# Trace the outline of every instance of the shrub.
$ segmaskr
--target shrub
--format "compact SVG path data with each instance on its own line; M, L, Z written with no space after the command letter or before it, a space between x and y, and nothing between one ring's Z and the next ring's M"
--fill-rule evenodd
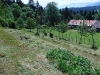
M16 26L19 28L24 28L25 27L24 24L24 20L22 18L18 18L17 21L16 25L17 24Z
M49 38L53 38L53 34L51 32L49 36L51 37Z
M44 32L44 35L47 36L47 34L48 33Z
M10 19L8 19L8 22L9 28L16 28L16 22L14 20Z
M0 25L3 27L7 27L7 25L6 20L1 17L0 18Z
M62 71L63 72L68 72L67 60L66 62L66 60L62 60L62 59L58 61L58 69Z
M100 75L100 69L95 69L95 71L96 75Z
M57 65L59 70L61 70L61 71L69 74L70 75L96 75L94 74L99 75L100 74L100 70L95 70L93 69L91 64L89 60L80 56L75 56L74 54L67 50L55 49L51 49L48 53L47 51L47 56L46 57L51 61L54 63L55 63L59 64Z

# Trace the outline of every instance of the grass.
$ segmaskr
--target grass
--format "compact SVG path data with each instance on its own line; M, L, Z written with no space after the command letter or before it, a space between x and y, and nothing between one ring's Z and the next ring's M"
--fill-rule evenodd
M17 45L18 43L18 41L11 35L7 33L2 29L4 28L0 28L0 39L5 43L9 45Z
M15 29L10 29L0 28L0 75L43 75L41 74L46 75L64 75L61 72L48 63L48 61L45 57L47 49L48 51L50 47L51 46L46 46L46 43L42 42L44 41L36 37L30 35L28 31L28 33L24 33L23 31ZM24 39L20 39L20 36L24 37L22 38ZM23 38L28 37L28 39L25 39Z
M77 44L80 40L80 36L81 37L79 33L75 30L70 30L66 31L63 35L63 38L67 39L68 41L77 42ZM92 36L90 35L85 37L84 35L82 38L82 44L91 45L92 45ZM100 33L96 33L94 36L96 46L99 47L100 47L100 40L99 36L100 38ZM45 30L49 35L50 31L55 35L53 36L57 36L60 37L62 37L62 33L60 33L60 36L59 36L59 32L53 29L52 30L50 29L45 29ZM43 29L41 29L40 32L43 32ZM35 32L36 32L35 28L34 31Z
M92 45L87 42L87 45L86 43L82 44L80 44L76 43L76 40L73 41L69 40L67 41L63 40L59 40L59 39L54 37L53 39L49 37L49 34L50 30L47 30L47 32L48 36L44 36L43 32L42 31L44 30L40 30L40 34L42 35L38 36L37 37L44 40L45 41L51 42L47 44L53 43L52 44L54 45L50 47L53 48L53 46L58 46L55 48L60 48L64 49L62 48L70 50L72 52L76 55L78 55L89 59L92 63L93 66L94 64L94 67L99 68L100 66L99 58L100 54L100 51L98 47L98 50L94 50L90 48L91 46ZM36 31L36 29L33 29L31 33L26 31L28 30L27 29L25 30L24 31L24 32L29 34L34 35ZM76 31L70 30L64 34L65 37L66 33L74 32L73 35L77 35L80 36ZM54 31L53 35L54 33L54 36L56 36L60 33L56 32L58 31L52 30L52 33ZM75 33L77 34L74 34Z
M89 59L94 67L99 68L100 66L100 58L99 60L100 50L94 51L88 48L84 48L80 45L75 43L74 44L67 41L62 40L58 40L55 38L51 39L50 37L46 36L44 36L44 37L40 35L41 36L35 36L36 29L31 32L30 32L26 29L19 30L15 29L12 29L0 28L0 74L3 75L42 75L40 74L47 75L66 75L64 74L58 70L51 64L49 62L46 58L45 56L46 56L47 51L53 48L60 48L65 50L67 49L69 50L77 56L78 55ZM54 35L57 36L58 34L58 33L56 30ZM41 34L43 35L42 31ZM65 32L64 36L66 34ZM49 29L48 32L49 34ZM24 39L27 38L29 39ZM77 47L77 51L76 49ZM7 38L8 37L10 38Z

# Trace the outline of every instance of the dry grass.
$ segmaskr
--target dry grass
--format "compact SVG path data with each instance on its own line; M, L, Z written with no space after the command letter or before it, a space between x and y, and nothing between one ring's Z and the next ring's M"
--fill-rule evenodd
M0 41L0 54L2 54L1 56L5 55L4 57L0 57L0 75L63 75L62 73L50 64L49 63L45 56L47 51L48 50L49 50L52 45L47 44L47 42L38 38L25 33L20 31L21 30L5 29L5 31L2 29L3 32L6 37L10 37L10 38L15 40L12 40L17 42L19 43L9 42L8 40L10 39L6 38L1 38L2 44ZM8 42L9 43L6 43L6 39ZM28 39L25 38L28 37ZM4 39L5 41L5 42L3 41ZM20 38L22 37L23 39ZM14 45L12 44L14 43Z

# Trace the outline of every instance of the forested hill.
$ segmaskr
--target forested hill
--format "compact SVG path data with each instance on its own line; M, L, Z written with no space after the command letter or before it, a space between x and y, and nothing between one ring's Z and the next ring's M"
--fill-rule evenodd
M14 1L10 0L0 0L0 26L4 27L17 28L19 29L24 28L29 28L31 31L31 29L36 27L38 28L37 24L38 25L44 25L51 26L55 26L59 24L62 24L62 22L66 24L67 23L72 19L77 19L75 20L82 19L93 20L95 19L100 20L100 14L98 9L100 9L100 6L89 7L77 8L67 8L67 7L60 9L58 9L58 4L55 2L49 2L44 9L39 3L38 0L36 2L33 0L29 0L27 4L25 4L20 0L15 0L17 1L13 0ZM94 11L89 11L92 10Z
M98 9L99 10L100 10L100 6L90 6L86 7L80 7L74 8L75 7L71 8L68 9L76 12L80 12L80 10L87 11L93 11Z

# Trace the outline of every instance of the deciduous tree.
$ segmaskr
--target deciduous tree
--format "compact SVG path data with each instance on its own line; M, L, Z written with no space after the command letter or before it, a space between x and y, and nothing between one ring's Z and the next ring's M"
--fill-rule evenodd
M63 33L65 33L68 29L68 25L66 23L62 22L59 24L59 30L62 34L62 39L63 37Z
M84 24L84 19L82 23L82 24L79 25L77 29L79 30L77 30L81 37L80 38L79 44L80 43L81 45L82 41L82 37L84 36L88 36L88 29L87 25Z
M57 3L53 2L51 2L47 4L45 11L45 18L46 22L50 23L50 25L54 26L54 24L57 24L59 22L61 15L59 12L57 5Z
M14 17L16 21L18 17L19 18L21 14L22 11L20 6L17 4L15 3L11 5L12 9L12 12L14 16Z
M29 0L28 4L35 12L35 7L36 9L35 4L34 0Z
M36 24L36 21L33 19L29 17L27 20L27 28L29 28L30 30L31 33L31 29L34 28Z
M95 43L94 35L96 34L96 29L92 27L89 29L89 32L92 37L92 49L97 49L97 47Z
M17 25L16 26L20 29L25 27L24 24L24 20L22 18L18 18L17 21Z

